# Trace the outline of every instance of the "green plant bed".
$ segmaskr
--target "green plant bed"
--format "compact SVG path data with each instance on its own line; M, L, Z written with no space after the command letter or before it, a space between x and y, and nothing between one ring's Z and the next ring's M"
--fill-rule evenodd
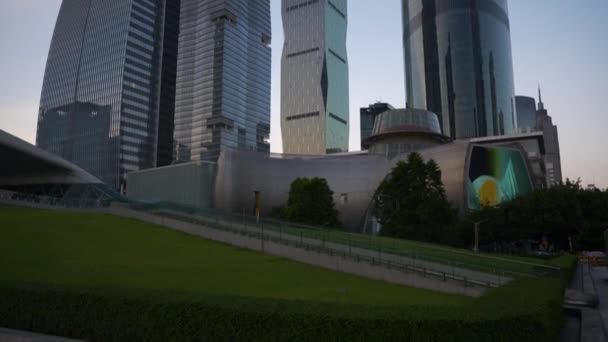
M239 340L256 341L280 340L291 341L347 340L478 341L554 341L562 321L561 304L564 282L551 278L520 278L503 287L489 291L482 298L474 299L388 284L329 271L208 241L139 222L109 216L52 212L6 207L0 208L0 326L95 341ZM558 263L569 266L573 257L565 257Z
M70 289L30 285L0 289L0 324L14 328L85 339L92 341L127 341L138 340L153 341L205 339L214 340L240 340L255 341L282 340L289 341L354 340L470 341L554 341L562 321L560 310L561 288L553 282L536 282L520 281L491 293L479 300L462 306L380 305L352 305L235 297L186 296L178 293L130 290L105 292L98 289Z

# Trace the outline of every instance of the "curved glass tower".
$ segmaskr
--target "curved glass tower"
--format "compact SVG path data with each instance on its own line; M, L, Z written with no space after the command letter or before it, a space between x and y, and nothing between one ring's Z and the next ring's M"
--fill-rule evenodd
M176 161L181 162L201 160L216 160L222 149L236 149L269 152L269 145L266 141L270 131L271 24L269 0L182 0L180 33L176 88L175 127Z
M347 152L349 144L349 105L348 64L346 44L347 32L347 0L282 0L282 14L285 36L282 59L281 92L281 125L283 144L283 154L298 154L319 155L330 153Z
M172 143L172 125L162 124L173 121L176 45L179 16L179 1L151 0L63 0L57 20L47 61L41 96L37 136L37 145L76 164L116 189L124 188L125 173L169 163Z
M404 45L407 103L409 107L422 108L438 114L444 134L456 139L508 134L515 130L516 124L514 97L514 86L509 22L507 0L402 0L403 11Z

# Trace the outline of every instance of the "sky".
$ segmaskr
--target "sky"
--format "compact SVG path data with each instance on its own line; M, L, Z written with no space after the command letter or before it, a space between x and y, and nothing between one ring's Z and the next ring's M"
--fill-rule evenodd
M538 84L542 87L543 100L559 131L564 177L583 180L583 184L594 184L602 188L608 187L608 151L605 145L608 123L608 23L608 0L509 0L512 47L516 95L536 96ZM35 142L37 115L46 59L61 0L0 0L0 108L0 128L29 142ZM359 109L377 101L387 102L402 107L405 101L400 0L350 0L348 42L351 129L350 146L352 151L359 150ZM273 30L271 149L275 152L281 152L280 122L280 62L283 39L279 0L271 0Z

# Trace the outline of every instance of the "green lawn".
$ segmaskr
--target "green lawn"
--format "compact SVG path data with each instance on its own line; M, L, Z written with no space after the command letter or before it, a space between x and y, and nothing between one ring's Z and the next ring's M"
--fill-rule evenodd
M521 277L500 288L490 290L479 299L443 294L384 283L317 268L258 253L235 248L136 221L102 215L65 213L0 206L0 326L94 341L240 340L247 341L320 341L324 340L443 341L555 341L562 322L561 304L565 279ZM571 270L575 258L566 256L556 261ZM447 256L461 253L447 248Z
M215 295L361 304L459 305L471 300L465 297L449 295L384 283L330 271L201 239L136 221L104 215L79 214L34 210L0 206L0 283L28 283L108 290L159 290L190 295Z

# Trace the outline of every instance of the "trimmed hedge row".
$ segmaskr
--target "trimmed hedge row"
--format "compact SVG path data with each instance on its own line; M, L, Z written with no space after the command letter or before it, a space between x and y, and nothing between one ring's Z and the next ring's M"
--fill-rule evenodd
M385 307L353 305L339 305L246 298L196 297L165 292L137 292L133 290L71 289L36 285L0 284L0 326L95 341L185 341L194 340L233 341L237 340L256 341L323 341L327 340L440 341L555 341L563 320L561 308L564 283L553 279L519 279L506 286L489 291L486 295L469 305L436 307L401 306Z

